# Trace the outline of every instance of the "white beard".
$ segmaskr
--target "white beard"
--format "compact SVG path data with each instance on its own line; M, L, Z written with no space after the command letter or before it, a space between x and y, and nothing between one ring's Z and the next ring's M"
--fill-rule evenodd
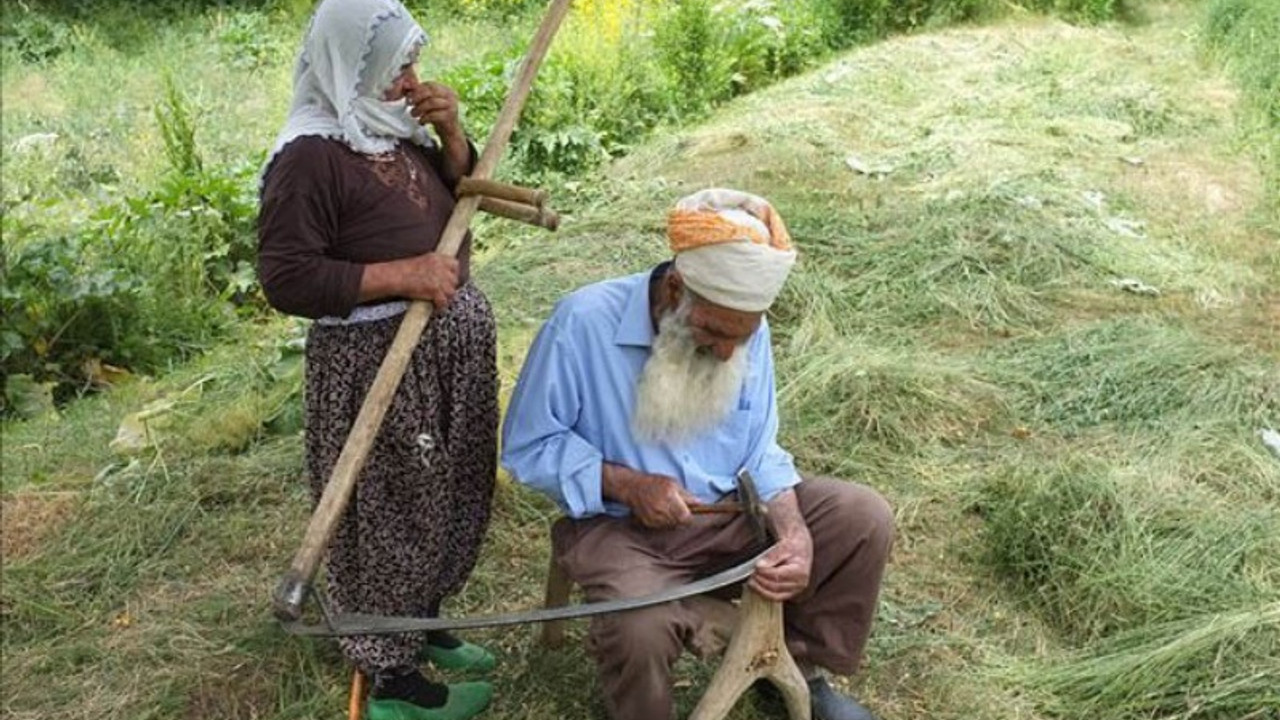
M687 321L692 302L686 297L676 310L668 313L661 319L650 357L644 366L636 391L636 402L632 422L632 430L641 442L679 444L715 427L726 418L738 400L747 366L746 347L738 347L729 361L720 361L710 353L699 353Z

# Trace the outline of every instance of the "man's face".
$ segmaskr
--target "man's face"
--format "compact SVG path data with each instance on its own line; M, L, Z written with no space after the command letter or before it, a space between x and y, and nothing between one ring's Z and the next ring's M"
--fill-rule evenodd
M745 344L760 321L760 317L750 318L734 311L725 314L707 303L696 312L697 299L686 293L676 307L666 310L659 323L659 331L637 386L633 428L641 440L677 443L694 438L720 424L737 405L747 367Z
M699 352L709 354L721 361L728 361L737 349L745 344L757 330L761 322L762 313L750 313L717 306L695 297L686 321Z

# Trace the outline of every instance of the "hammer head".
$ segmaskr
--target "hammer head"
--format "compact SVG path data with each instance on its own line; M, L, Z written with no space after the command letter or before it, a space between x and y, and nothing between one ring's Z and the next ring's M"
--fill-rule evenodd
M738 495L742 507L755 538L761 545L768 545L770 538L770 534L767 521L767 509L760 497L750 473L744 468L737 473Z

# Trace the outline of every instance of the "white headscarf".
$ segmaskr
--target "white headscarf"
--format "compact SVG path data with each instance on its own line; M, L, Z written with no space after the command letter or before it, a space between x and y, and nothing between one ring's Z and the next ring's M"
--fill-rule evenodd
M746 312L763 312L769 308L781 290L796 259L796 253L789 234L780 216L765 199L732 189L712 188L695 193L680 200L668 216L668 241L675 255L674 264L688 288L713 304Z
M297 61L294 77L294 96L288 118L269 155L266 166L291 141L301 136L316 135L341 140L358 152L370 155L393 151L399 138L425 146L434 144L424 128L413 118L405 101L382 101L382 94L402 68L427 41L427 36L399 0L323 0L314 14Z

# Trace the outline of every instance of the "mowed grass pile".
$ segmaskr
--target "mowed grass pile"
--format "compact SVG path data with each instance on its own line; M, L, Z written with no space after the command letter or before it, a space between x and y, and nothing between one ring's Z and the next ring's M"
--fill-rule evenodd
M500 315L503 387L509 389L534 331L559 295L586 282L647 268L664 257L663 216L676 196L711 184L765 194L780 208L801 248L802 259L772 317L785 442L806 472L835 474L879 487L898 510L899 537L865 671L850 687L888 718L1270 718L1277 711L1280 568L1280 464L1258 440L1257 430L1280 424L1276 228L1266 216L1263 177L1241 144L1232 84L1206 67L1185 37L1198 21L1194 8L1153 6L1145 26L1084 28L1043 20L901 38L847 54L808 74L732 102L695 130L666 132L555 199L565 221L557 236L483 220L475 274ZM244 328L236 344L155 383L135 382L40 421L5 426L5 508L47 506L50 528L23 526L6 512L4 587L5 711L13 717L291 718L341 715L349 672L331 642L287 639L268 616L266 597L297 543L307 511L296 422L282 410L297 386L294 324L274 320ZM449 612L479 613L533 606L540 601L552 507L504 481L482 565ZM499 652L498 697L489 718L601 717L590 661L578 646L546 653L525 629L475 633ZM152 445L120 458L107 449L121 418L171 400ZM679 707L688 713L714 666L690 661L677 667ZM767 717L748 701L732 713L735 720Z

